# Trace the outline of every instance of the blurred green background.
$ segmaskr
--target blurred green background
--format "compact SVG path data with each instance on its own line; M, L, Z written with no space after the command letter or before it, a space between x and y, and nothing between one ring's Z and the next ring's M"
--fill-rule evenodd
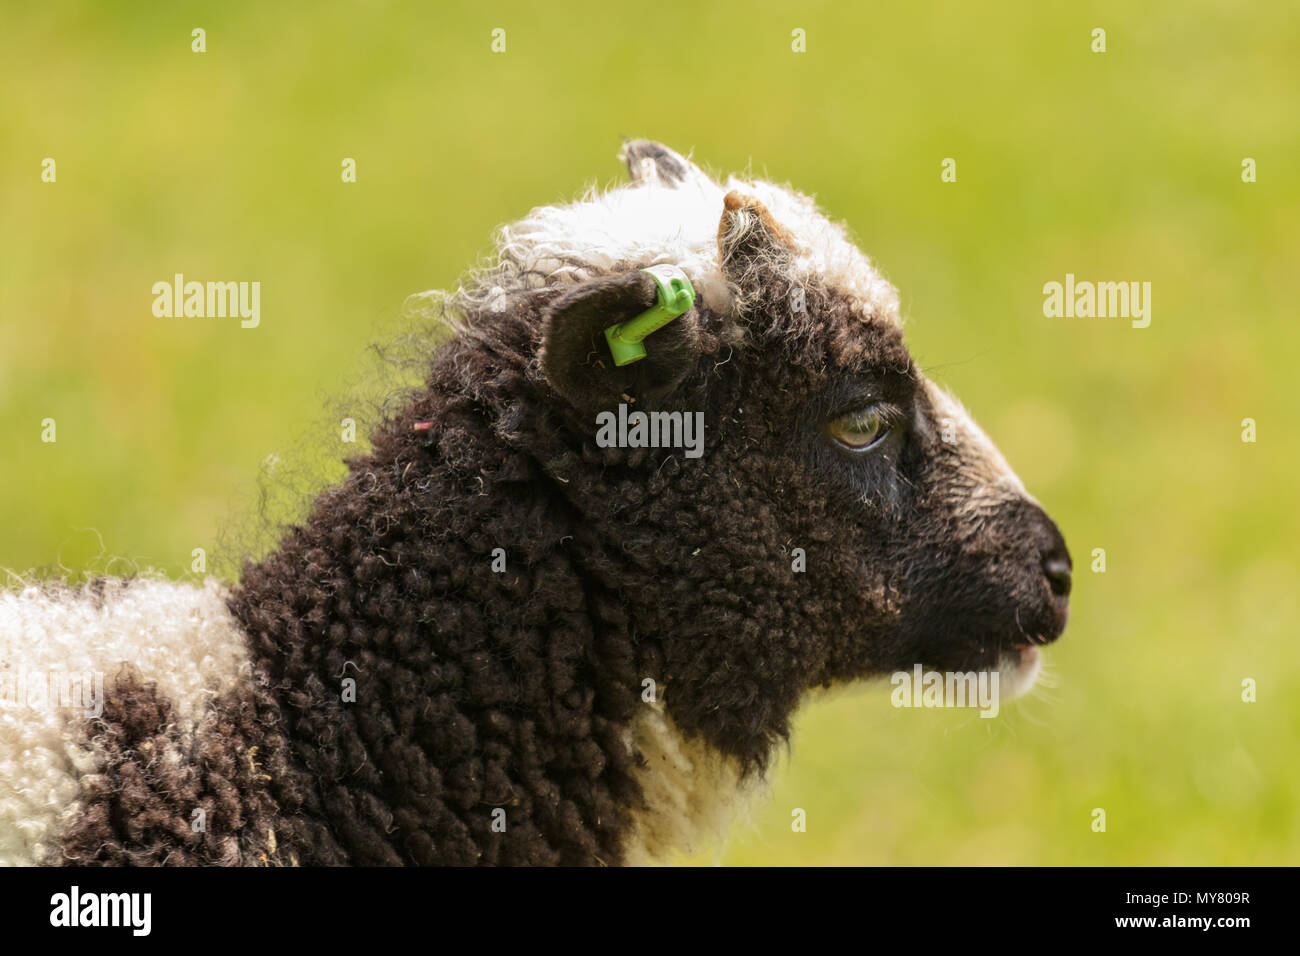
M970 712L893 710L883 683L808 706L767 800L708 863L1196 864L1300 862L1300 717L1297 588L1296 262L1300 261L1300 11L1295 3L1154 3L658 4L639 13L588 3L53 4L8 10L0 40L0 419L4 440L0 567L126 570L137 564L187 576L196 546L230 561L220 542L250 520L268 455L299 463L340 453L334 403L365 367L366 344L391 334L407 294L447 286L490 247L492 228L538 206L623 177L615 157L623 135L661 139L719 173L745 169L815 194L900 288L916 359L962 397L1065 532L1078 566L1071 627L1047 657L1055 685L985 721ZM235 319L155 319L150 286L178 271L191 278L262 281L262 326L244 331ZM1152 326L1138 331L1121 319L1045 319L1041 286L1069 272L1082 279L1151 281ZM340 183L342 158L357 159L358 183ZM939 182L943 158L957 159L957 183ZM1258 161L1258 183L1241 182L1243 157ZM1093 28L1107 29L1107 53L1090 52ZM191 53L192 28L207 30L207 53ZM1241 702L1242 679L1258 681L1258 703ZM57 419L58 443L39 440L45 417ZM1107 810L1107 833L1091 832L1092 808ZM43 158L57 160L57 183L41 183ZM506 53L491 53L491 30L506 29ZM1107 572L1090 572L1092 549L1105 548ZM791 52L792 29L806 30L807 53ZM807 811L807 833L791 832L794 807ZM1257 420L1258 442L1240 440L1245 417Z

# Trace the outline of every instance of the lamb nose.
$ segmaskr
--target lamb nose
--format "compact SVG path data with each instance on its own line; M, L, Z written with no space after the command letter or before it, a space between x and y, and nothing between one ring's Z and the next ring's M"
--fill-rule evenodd
M1050 553L1044 557L1042 568L1049 581L1052 592L1058 597L1064 598L1070 594L1072 585L1072 572L1069 560L1056 553Z

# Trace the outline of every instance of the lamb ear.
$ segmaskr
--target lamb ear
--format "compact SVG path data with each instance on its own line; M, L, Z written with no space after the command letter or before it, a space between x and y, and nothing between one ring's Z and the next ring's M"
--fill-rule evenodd
M743 287L757 278L756 274L765 271L781 273L793 258L795 242L790 233L776 221L768 210L758 199L733 190L724 197L724 209L719 223L718 234L719 255L723 271L727 278Z
M627 395L646 405L657 404L673 391L697 364L702 350L699 314L693 307L645 338L646 357L627 365L616 366L604 331L611 325L627 322L655 306L659 298L658 285L648 273L638 271L590 280L554 301L543 319L540 367L550 385L584 415L613 408Z
M675 187L692 180L708 180L707 176L689 160L662 144L647 140L628 140L624 144L620 157L624 162L634 183L658 183L665 186Z

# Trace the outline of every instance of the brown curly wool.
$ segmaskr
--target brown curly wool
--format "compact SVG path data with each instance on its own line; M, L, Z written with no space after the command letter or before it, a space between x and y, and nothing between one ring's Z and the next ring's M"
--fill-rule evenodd
M615 863L621 860L626 807L635 799L634 759L620 738L639 700L639 674L627 634L629 620L616 594L601 593L578 516L525 447L502 442L501 433L545 428L546 407L528 378L530 332L539 316L522 310L479 325L475 339L454 342L437 357L428 392L375 437L373 453L352 463L344 485L322 496L308 520L267 561L246 570L231 606L251 637L254 655L285 699L284 726L347 858L356 863ZM343 677L356 679L356 703L340 701ZM492 572L492 550L506 549L506 573ZM505 832L493 832L494 808L505 809ZM432 430L416 431L413 424L433 420Z
M98 772L82 778L82 810L63 836L63 862L70 865L217 865L298 863L290 847L307 842L319 842L324 857L330 842L326 828L307 825L296 814L303 802L297 774L287 766L284 740L277 732L279 707L263 688L249 682L212 703L191 737L178 732L172 702L129 672L113 681L101 717L90 724L94 744L103 759Z

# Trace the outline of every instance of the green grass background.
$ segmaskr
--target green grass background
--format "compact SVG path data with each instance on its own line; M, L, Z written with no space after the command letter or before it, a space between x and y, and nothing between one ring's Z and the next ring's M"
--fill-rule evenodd
M1297 270L1300 253L1300 11L1294 3L1171 2L808 4L667 2L636 12L603 2L459 4L376 3L52 3L7 11L0 37L0 481L0 567L128 568L136 564L188 575L193 547L212 548L248 518L266 457L340 453L330 408L414 291L445 287L489 248L491 229L529 209L623 177L615 157L622 136L660 138L719 172L746 168L816 194L901 289L914 355L965 401L1064 530L1079 566L1070 630L1048 654L1056 685L990 721L962 712L892 710L880 684L806 707L767 801L708 863L1196 864L1300 862L1300 657L1297 653ZM243 331L235 320L153 318L150 285L172 276L262 281L262 327ZM1152 282L1153 324L1043 318L1041 286L1064 276ZM342 157L357 158L359 183L340 183ZM942 158L957 159L958 183L940 183ZM192 28L206 28L208 53L190 53ZM58 183L40 182L42 158L57 159ZM1240 702L1242 678L1258 681L1258 703ZM1108 52L1090 52L1092 28L1107 29ZM57 419L58 443L39 441L44 417ZM1258 160L1258 183L1240 181L1245 156ZM1106 573L1089 572L1091 549L1106 549ZM489 52L494 27L506 28L507 52ZM1258 443L1240 441L1244 417L1258 422ZM807 30L807 53L790 52L793 28ZM794 807L807 811L807 833L791 832ZM1107 810L1107 832L1090 829L1096 807Z

